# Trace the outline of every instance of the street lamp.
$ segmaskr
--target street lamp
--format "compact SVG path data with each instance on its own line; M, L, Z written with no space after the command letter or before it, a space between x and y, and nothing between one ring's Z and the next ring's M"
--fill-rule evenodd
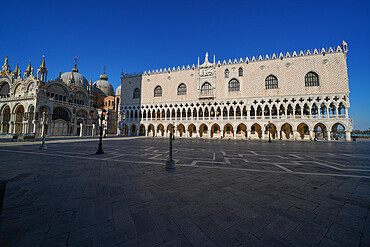
M271 135L270 132L271 134L270 128L271 130L271 125L269 120L268 122L269 136L269 141L267 141L271 143Z
M102 104L101 107L102 111L100 115L98 113L97 120L100 120L100 132L98 148L96 152L96 154L103 154L104 152L102 148L102 144L103 128L103 121L104 121L107 114L107 119L108 119L110 114L108 112L108 116L106 110L104 108L104 104ZM94 115L94 110L91 110L90 112L90 116L93 117Z

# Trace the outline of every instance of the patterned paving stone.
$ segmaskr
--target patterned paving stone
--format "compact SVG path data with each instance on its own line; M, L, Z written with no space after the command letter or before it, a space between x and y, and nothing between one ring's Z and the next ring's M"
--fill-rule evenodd
M94 139L50 143L47 150L41 152L36 144L26 145L18 144L0 145L0 180L8 180L3 213L0 217L0 246L203 246L370 246L370 230L369 208L370 202L370 142L343 143L311 142L274 142L270 144L251 141L223 141L176 139L174 143L174 157L177 161L177 168L172 171L165 170L164 162L168 155L168 141L161 138L106 138L104 142L105 155L94 155L98 144Z

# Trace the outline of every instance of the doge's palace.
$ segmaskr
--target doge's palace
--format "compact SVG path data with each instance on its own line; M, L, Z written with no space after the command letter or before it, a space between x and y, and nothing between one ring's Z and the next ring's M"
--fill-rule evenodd
M350 142L350 133L353 127L353 121L349 117L348 110L350 106L349 97L349 85L347 67L347 45L344 41L340 46L302 51L225 60L217 62L215 56L209 58L207 52L203 64L198 60L197 65L168 68L123 75L121 77L121 101L120 110L121 114L120 129L122 135L166 136L172 131L177 137L202 138L267 139L270 133L272 139L305 140L313 140L320 137L329 140L337 137L338 130L345 131L345 139Z

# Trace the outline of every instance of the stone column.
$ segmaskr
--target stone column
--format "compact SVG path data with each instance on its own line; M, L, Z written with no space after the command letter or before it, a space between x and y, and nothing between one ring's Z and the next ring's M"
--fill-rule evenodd
M128 136L130 136L131 132L130 134L131 130L129 128L128 131Z
M348 113L348 108L345 108L345 118L349 118Z
M232 131L234 132L234 139L236 139L236 135L237 131L236 130Z
M309 130L309 134L310 140L313 140L313 131L311 130Z
M349 131L345 131L345 140L347 141L351 141L351 132Z
M137 129L136 134L136 136L139 136L139 129Z
M83 135L83 123L80 123L80 133L79 134L81 138Z
M96 124L93 124L92 127L92 136L95 136L96 126Z
M219 131L221 132L221 138L223 138L223 130Z
M148 136L148 129L146 127L145 132L145 136Z
M36 131L37 123L34 119L33 121L33 133L36 137Z
M327 134L327 140L330 141L331 140L330 135L330 131L328 129Z
M277 131L277 138L279 141L280 137L280 131Z
M264 140L265 139L264 136L265 138L265 133L264 128L261 128L262 132L262 138L260 138Z
M293 138L293 140L296 140L296 130L292 130Z
M249 128L247 131L247 140L250 140L251 138L251 131Z
M230 114L228 113L230 113L228 108L227 110L227 120L229 120Z
M154 136L157 137L157 129L155 129L154 132Z
M221 120L223 120L223 109L221 109Z
M208 138L211 138L211 130L208 130Z

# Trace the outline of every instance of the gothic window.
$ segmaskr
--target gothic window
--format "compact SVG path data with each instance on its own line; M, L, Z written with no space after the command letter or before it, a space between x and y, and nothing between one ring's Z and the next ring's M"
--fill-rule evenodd
M308 72L305 76L305 87L319 86L319 77L316 73L312 72Z
M244 76L243 75L243 69L240 67L238 71L239 78L240 77Z
M162 90L161 86L157 86L154 91L154 97L161 97L162 95Z
M229 70L227 68L224 73L225 74L225 78L229 78Z
M212 95L212 87L210 83L206 82L202 85L201 90L201 95Z
M185 84L183 83L181 83L178 87L177 91L177 95L186 95L187 93L187 88Z
M136 88L133 93L133 98L140 98L140 89L138 88Z
M229 92L240 91L240 84L238 80L236 79L232 79L229 81L228 90Z
M271 75L269 75L265 80L265 89L277 89L278 87L278 80L275 76Z

